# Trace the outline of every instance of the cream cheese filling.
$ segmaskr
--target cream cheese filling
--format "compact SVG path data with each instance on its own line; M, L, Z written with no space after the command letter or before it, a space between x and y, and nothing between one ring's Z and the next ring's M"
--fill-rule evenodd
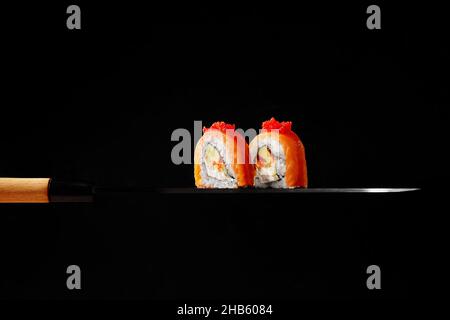
M266 183L273 182L280 180L282 178L278 174L276 166L276 162L275 158L267 146L263 146L258 149L256 167L258 175L262 183Z
M204 160L207 175L215 179L222 181L231 179L228 173L226 166L218 150L211 144L207 144L205 149Z

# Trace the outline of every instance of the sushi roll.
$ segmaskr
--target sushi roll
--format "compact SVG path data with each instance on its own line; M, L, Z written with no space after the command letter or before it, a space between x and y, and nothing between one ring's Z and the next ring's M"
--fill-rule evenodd
M254 170L249 161L249 152L248 145L242 135L235 131L235 126L221 122L216 122L209 128L203 128L203 135L199 140L195 148L194 157L194 169L195 185L199 188L236 188L249 186L253 184Z
M256 172L254 178L254 186L260 188L290 188L307 187L307 171L304 146L298 136L291 130L292 122L279 122L273 118L263 122L261 132L250 142L250 150L251 162L255 164Z

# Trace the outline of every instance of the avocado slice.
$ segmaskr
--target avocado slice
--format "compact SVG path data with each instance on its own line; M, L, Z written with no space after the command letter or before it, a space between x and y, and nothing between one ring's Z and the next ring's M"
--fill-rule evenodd
M225 163L221 157L219 152L212 144L208 144L205 149L205 157L204 159L206 167L207 175L214 178L218 180L225 180L229 178Z
M273 182L280 180L279 176L276 169L276 162L270 150L266 145L258 149L256 167L258 175L263 183Z

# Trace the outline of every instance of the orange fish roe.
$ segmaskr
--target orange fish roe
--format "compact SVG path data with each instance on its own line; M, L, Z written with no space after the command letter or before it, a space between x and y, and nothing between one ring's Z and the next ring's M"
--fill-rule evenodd
M274 131L278 130L279 134L289 135L296 138L297 139L299 139L297 135L291 130L292 126L292 122L290 121L285 121L281 122L277 121L273 116L271 119L262 123L262 130L265 131Z
M203 132L206 132L213 129L218 130L224 133L226 133L227 130L235 130L235 125L233 124L228 124L222 121L220 122L216 122L212 124L210 128L206 128L206 127L203 128Z

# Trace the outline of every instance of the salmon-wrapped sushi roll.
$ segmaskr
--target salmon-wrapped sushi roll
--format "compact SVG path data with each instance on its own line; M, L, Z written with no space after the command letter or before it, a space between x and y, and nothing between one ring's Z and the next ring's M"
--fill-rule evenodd
M307 187L307 171L304 146L298 136L291 130L292 122L278 122L273 118L268 121L263 122L261 133L254 138L250 144L250 148L251 162L255 164L256 172L254 178L254 186L262 188L288 188Z
M194 157L194 171L195 183L198 188L235 188L248 186L253 184L254 172L253 166L249 163L249 149L244 137L235 130L235 126L221 122L216 122L209 128L203 128L204 134L199 140L195 148Z

